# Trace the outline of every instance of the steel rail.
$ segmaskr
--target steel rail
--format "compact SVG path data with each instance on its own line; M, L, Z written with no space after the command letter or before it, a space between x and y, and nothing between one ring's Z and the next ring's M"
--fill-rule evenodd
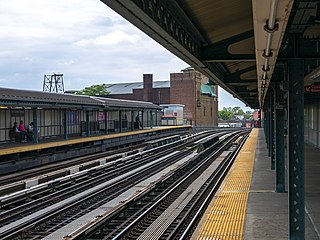
M154 210L156 208L168 198L170 198L170 194L174 194L174 191L178 191L181 189L185 190L183 189L186 187L181 187L184 183L190 179L193 175L199 171L203 171L200 169L206 164L213 158L215 158L219 156L233 140L233 138L230 138L227 143L222 146L209 156L206 159L206 161L202 162L199 166L187 175L183 180L176 184L176 186L168 191L166 195L165 195L150 207L146 210L128 226L112 239L114 240L127 238L125 236L131 235L130 234L130 232L135 231L141 232L142 231L138 226L138 230L134 230L135 226L140 225L140 226L144 224L140 223L140 222L147 218L147 216L151 214ZM173 202L169 201L167 201L169 202L163 205L167 206L165 205L169 205ZM156 218L157 214L153 213L153 218ZM157 211L160 215L163 211ZM134 237L138 237L136 235L132 234ZM164 208L164 206L161 207Z
M236 150L229 155L222 173L221 174L211 188L211 184L209 184L205 187L209 190L201 192L203 194L197 199L205 198L199 203L201 204L195 203L186 215L179 223L168 238L173 239L178 239L182 240L190 238L190 233L197 225L206 210L214 195L220 186L225 177L241 149L249 135L242 138L240 144L238 145ZM187 225L182 232L181 228L183 224L186 224L187 218L188 216L192 216ZM179 237L177 237L179 231L181 232Z
M104 230L100 230L106 222L110 222L112 218L112 217L116 215L116 213L112 213L109 218L106 218L98 223L90 227L86 227L83 231L79 231L74 234L68 235L67 237L71 239L83 239L88 237L94 235L96 231L102 231ZM146 209L142 215L138 216L137 215L142 211L140 210L134 210L136 211L133 216L137 217L136 218L131 220L129 219L128 218L127 222L131 222L126 227L122 224L125 228L119 233L118 234L115 238L115 239L120 238L122 238L124 233L126 233L130 228L134 226L135 223L139 222L148 211ZM165 189L167 190L165 194L163 196L163 193L159 199L151 206L147 205L149 211L159 203L167 196L174 191L174 189L178 188L178 186L180 186L182 179L186 179L186 178L185 174L184 176L179 178L179 184L176 182L168 187L172 189L171 190ZM216 151L209 155L213 156L218 152L225 148L230 142L225 145L221 147ZM194 171L190 172L190 170L187 171L188 173L187 177L188 175L190 178L191 174L196 170L193 168ZM112 234L110 233L107 238L113 238L115 233ZM200 169L200 166L203 166L204 162L201 163L203 164L197 165L196 169ZM127 205L131 205L134 203L127 203ZM121 211L125 209L123 206L121 209ZM208 154L203 155L208 157ZM138 201L138 198L134 200ZM161 184L163 183L162 181Z
M162 166L157 168L158 170L162 168L160 167L164 167L163 163ZM21 229L24 227L20 226L18 227ZM143 177L140 176L140 181ZM11 237L12 235L13 234L9 235L7 235ZM29 225L31 222L28 222ZM171 149L170 149L171 151L173 150ZM9 232L5 233L8 234L8 233ZM182 146L177 146L180 147ZM188 142L187 144L189 144ZM185 143L184 145L186 145ZM163 152L162 151L162 153L163 153ZM64 210L65 210L65 209L64 208ZM42 220L43 220L43 219L42 218ZM34 223L33 222L33 224L34 224Z

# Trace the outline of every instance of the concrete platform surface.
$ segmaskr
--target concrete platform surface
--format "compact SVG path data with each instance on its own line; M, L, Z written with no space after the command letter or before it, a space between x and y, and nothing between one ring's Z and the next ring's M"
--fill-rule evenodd
M246 215L245 232L244 238L249 240L256 239L262 240L277 239L277 240L288 239L288 193L275 193L275 171L271 169L271 161L268 155L266 143L263 129L259 129L259 135L257 144L253 176L249 196ZM319 229L320 227L320 190L319 186L320 180L320 151L307 145L305 149L306 157L305 164L306 200L305 233L306 231L305 239L310 240L316 240L320 239Z

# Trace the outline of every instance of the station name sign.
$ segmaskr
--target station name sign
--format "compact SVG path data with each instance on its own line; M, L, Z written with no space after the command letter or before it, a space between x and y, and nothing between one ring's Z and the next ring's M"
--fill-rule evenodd
M316 93L320 92L320 84L314 84L310 85L305 85L304 87L304 91L307 92Z

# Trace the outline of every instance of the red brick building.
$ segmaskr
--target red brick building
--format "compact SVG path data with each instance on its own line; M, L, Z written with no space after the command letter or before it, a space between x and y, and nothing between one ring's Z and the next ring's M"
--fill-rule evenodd
M196 126L218 126L218 95L217 86L208 84L209 79L199 72L191 68L188 68L179 73L170 73L170 81L153 81L153 74L143 74L143 82L114 84L107 84L107 90L111 92L107 97L122 99L136 100L152 102L156 104L184 104L184 118L186 123L190 123Z

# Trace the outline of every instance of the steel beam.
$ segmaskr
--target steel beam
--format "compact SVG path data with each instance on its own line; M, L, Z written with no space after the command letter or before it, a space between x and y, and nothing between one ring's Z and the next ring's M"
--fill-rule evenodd
M234 54L230 53L228 49L230 45L234 44L247 39L255 37L254 36L254 31L252 30L248 30L250 31L247 31L223 40L208 46L201 49L201 57L203 61L210 62L216 62L237 61L256 61L256 59L255 54Z
M289 144L288 149L289 177L289 239L305 239L305 198L304 193L305 189L304 184L304 61L299 59L289 60L289 90L288 105L289 115L288 119L289 123Z
M284 115L285 117L284 108L284 103L285 105L284 97L284 93L281 89L280 87L280 83L279 81L276 85L275 92L276 97L275 120L275 146L276 178L276 192L285 192L285 167L284 134Z
M33 131L33 143L37 144L39 140L38 137L38 110L37 108L33 108L33 124L34 122Z
M225 81L234 81L241 80L241 75L249 72L257 70L256 69L256 65L252 65L252 66L239 70L226 76L225 77Z
M235 80L225 81L226 84L231 85L240 86L253 85L257 85L257 83L258 83L256 79L237 79L239 80Z

